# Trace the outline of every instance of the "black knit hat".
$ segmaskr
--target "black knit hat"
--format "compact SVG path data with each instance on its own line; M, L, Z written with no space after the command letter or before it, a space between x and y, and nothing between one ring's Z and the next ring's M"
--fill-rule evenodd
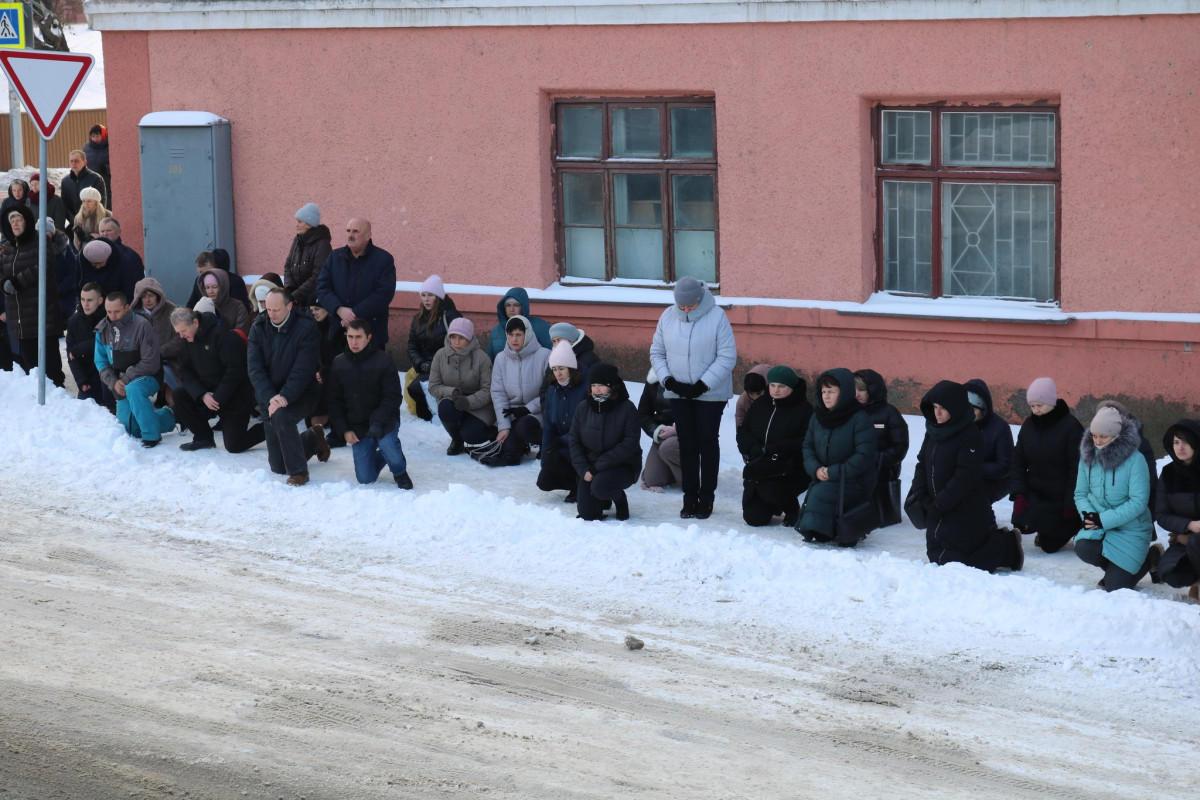
M743 381L744 392L755 393L765 392L767 387L766 380L761 374L754 372L747 372Z
M592 367L589 373L589 383L603 385L612 388L622 383L617 366L601 363Z

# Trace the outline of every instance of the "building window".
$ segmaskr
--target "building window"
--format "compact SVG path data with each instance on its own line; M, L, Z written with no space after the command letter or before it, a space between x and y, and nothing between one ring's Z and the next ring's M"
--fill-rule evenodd
M986 109L925 107L880 108L875 113L877 198L881 236L879 286L882 290L929 296L979 296L1048 301L1057 299L1059 172L1057 110L1041 108Z
M559 253L562 275L570 278L672 282L683 276L692 276L713 284L718 281L715 103L711 98L683 98L664 100L614 100L558 101L553 106L555 129L553 161Z

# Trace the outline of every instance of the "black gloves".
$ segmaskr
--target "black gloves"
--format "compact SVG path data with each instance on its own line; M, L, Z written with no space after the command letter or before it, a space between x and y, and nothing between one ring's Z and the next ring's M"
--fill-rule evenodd
M377 424L372 424L367 431L367 438L377 440L382 438L384 432L381 425Z
M524 406L504 408L503 414L511 420L515 422L530 413L529 409Z
M461 411L468 411L470 407L470 401L468 397L463 395L456 389L456 393L453 397L452 402L455 409Z
M676 392L677 394L677 387L679 386L679 382L672 377L667 377L663 382L664 388L669 391Z
M694 399L699 397L707 391L709 387L702 381L698 381L694 383L683 383L676 381L673 391L683 399Z
M422 374L428 374L431 370L431 362L426 361L420 364L417 368L418 372Z

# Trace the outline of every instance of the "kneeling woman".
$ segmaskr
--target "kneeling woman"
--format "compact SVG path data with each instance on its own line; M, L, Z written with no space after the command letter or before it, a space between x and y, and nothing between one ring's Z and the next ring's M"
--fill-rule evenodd
M629 519L629 509L625 490L636 481L641 465L640 431L637 412L616 367L608 364L596 364L590 372L590 394L577 408L569 435L571 461L579 477L577 485L577 508L579 516L586 520L602 520L604 507L610 502L615 503L617 520Z
M852 547L860 540L855 536L835 533L835 522L841 511L852 509L871 499L875 488L877 439L874 427L862 405L858 402L853 375L848 369L836 368L822 373L818 382L820 398L803 442L804 467L815 482L808 490L796 529L809 541L836 541L840 546ZM839 495L843 505L839 509Z
M808 488L809 477L803 466L803 443L813 410L806 397L806 385L790 367L776 366L769 370L767 378L767 394L761 396L750 405L737 432L738 448L747 462L743 472L743 518L749 526L769 525L773 516L783 514L783 525L791 527L796 524L799 512L798 496Z
M1151 547L1153 524L1148 504L1150 493L1150 476L1145 460L1139 451L1140 433L1135 422L1111 408L1099 408L1080 444L1080 460L1075 491L1075 504L1084 521L1084 528L1077 533L1074 549L1081 560L1105 570L1100 586L1109 592L1133 587L1150 571L1153 582L1158 583L1157 567L1161 549Z
M464 443L479 444L492 440L495 436L495 417L491 396L492 362L474 339L474 327L470 320L460 316L449 323L444 346L434 356L431 365L428 391L438 402L437 411L440 422L452 439L446 455L458 455L464 451Z
M904 505L916 527L926 529L927 555L930 562L942 565L953 562L992 572L1001 567L1020 570L1024 559L1019 532L997 529L988 490L984 482L983 435L974 423L974 412L963 385L950 381L940 381L923 397L920 406L926 425L926 435L921 447L908 500Z
M569 432L578 406L587 396L588 388L578 367L577 359L570 343L564 339L555 344L549 358L550 374L543 404L543 426L540 459L541 465L536 485L543 491L567 490L566 502L576 502L577 475L571 462L569 443Z

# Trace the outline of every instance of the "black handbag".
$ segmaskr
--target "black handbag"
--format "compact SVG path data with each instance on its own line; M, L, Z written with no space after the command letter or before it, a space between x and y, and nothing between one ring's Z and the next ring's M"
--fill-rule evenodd
M882 480L878 486L874 497L879 521L879 527L887 527L902 522L901 509L901 482L899 478Z
M763 454L749 462L743 468L743 480L760 481L772 478L782 477L793 472L794 466L794 460L779 453Z
M924 505L911 488L904 503L904 510L912 524L919 530L924 530L928 523L926 509Z
M834 520L834 541L841 547L852 547L864 538L876 527L878 520L877 511L871 498L851 509L845 509L845 476L842 470L839 479L838 502L838 513Z

